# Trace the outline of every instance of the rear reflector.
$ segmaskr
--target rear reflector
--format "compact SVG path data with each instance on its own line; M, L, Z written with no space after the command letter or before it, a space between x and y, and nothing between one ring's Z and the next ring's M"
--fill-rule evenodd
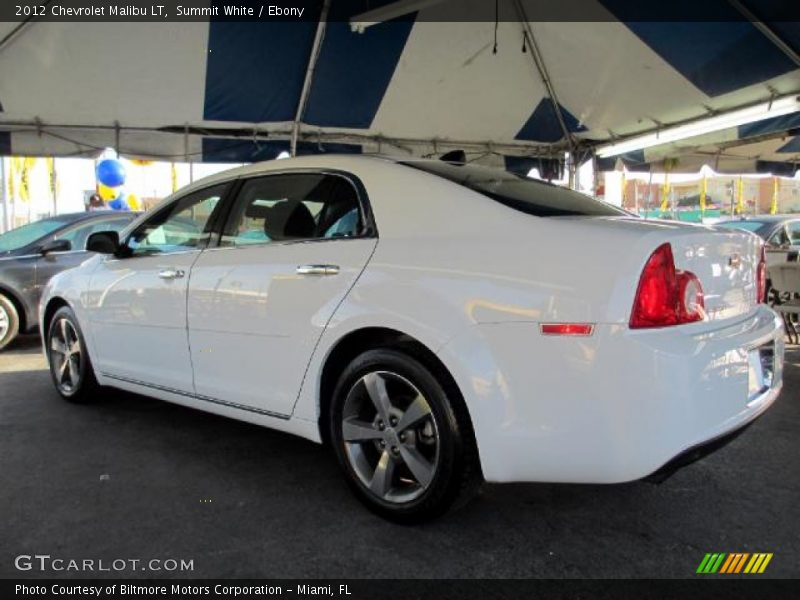
M767 269L766 262L765 245L762 245L761 248L759 261L757 266L756 277L756 303L767 303L766 292Z
M588 336L592 335L594 324L576 323L548 323L540 325L541 333L544 335L557 335L580 336Z

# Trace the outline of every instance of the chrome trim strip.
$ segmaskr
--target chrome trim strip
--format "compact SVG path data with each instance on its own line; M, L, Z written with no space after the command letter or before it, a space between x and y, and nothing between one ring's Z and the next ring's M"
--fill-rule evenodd
M316 244L330 242L355 241L377 239L373 236L355 236L353 237L318 238L268 241L237 246L231 245L208 247L203 249L203 253L209 253L232 250L243 250L281 246L304 244Z
M119 376L101 372L100 374L104 377L140 386L154 389L194 399L208 402L255 413L284 420L290 420L290 415L279 413L224 400L206 396L194 394L176 389L149 383L134 379Z
M56 256L72 254L85 253L89 255L95 254L85 250L72 250L68 251L51 252L46 254L37 253L33 254L18 255L4 257L0 257L0 261L7 260L19 259L38 258L44 258L48 256Z
M184 255L194 253L199 253L205 249L194 248L192 249L175 251L171 252L157 252L136 254L122 258L107 254L103 261L105 263L111 263L134 260L136 259L160 257L168 257L180 255Z
M24 255L16 255L10 256L0 257L0 261L8 260L21 259L36 258L40 258L44 255L38 254L26 254Z

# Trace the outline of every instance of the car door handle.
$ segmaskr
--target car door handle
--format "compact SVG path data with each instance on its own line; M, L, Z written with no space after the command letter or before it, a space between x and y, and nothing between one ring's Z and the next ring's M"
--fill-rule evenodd
M182 270L169 268L171 269L164 269L158 273L159 278L166 280L172 280L182 278L185 276L185 272Z
M296 273L302 275L333 275L338 274L340 269L338 265L324 264L309 264L305 265L301 265L296 268Z

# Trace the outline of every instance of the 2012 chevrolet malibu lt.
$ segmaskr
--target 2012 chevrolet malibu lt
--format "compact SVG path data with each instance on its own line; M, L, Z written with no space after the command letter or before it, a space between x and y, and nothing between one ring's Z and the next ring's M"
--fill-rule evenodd
M630 481L666 471L735 435L773 404L780 390L784 343L780 319L764 304L765 266L761 240L751 233L643 220L575 192L487 168L434 161L401 161L376 157L325 156L282 160L243 167L193 184L137 220L121 234L95 232L88 244L97 255L51 281L42 299L41 326L53 380L64 399L81 402L96 397L99 386L112 386L330 443L353 490L372 510L397 521L427 519L468 498L482 480L609 483Z

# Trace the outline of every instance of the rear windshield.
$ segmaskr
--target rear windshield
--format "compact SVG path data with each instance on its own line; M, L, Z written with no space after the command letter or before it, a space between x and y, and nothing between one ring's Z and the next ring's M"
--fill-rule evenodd
M766 225L765 222L745 220L741 220L737 221L730 221L722 222L715 224L719 227L738 229L753 232L755 232L761 229Z
M631 216L621 209L570 190L496 169L476 166L433 161L408 161L401 164L439 176L479 193L516 210L539 217L570 216Z

